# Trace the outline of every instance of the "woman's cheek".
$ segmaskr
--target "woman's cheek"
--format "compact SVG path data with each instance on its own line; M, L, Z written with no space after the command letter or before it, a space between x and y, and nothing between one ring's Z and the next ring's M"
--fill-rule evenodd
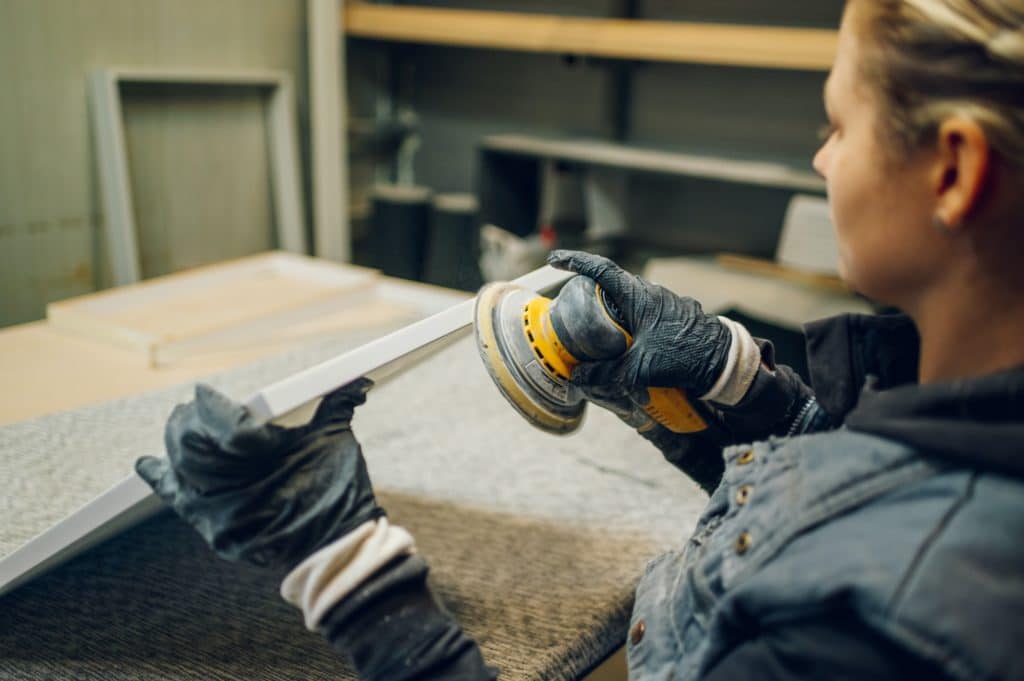
M830 178L829 189L830 214L837 244L839 276L848 283L853 284L850 278L854 275L855 255L852 242L854 236L852 228L856 219L854 211L858 210L855 202L850 201L848 189L842 182L843 175L841 167L837 164L833 169L833 174Z
M838 276L845 282L851 285L855 282L850 279L854 272L854 255L851 251L849 241L846 237L844 231L839 228L839 223L834 222L836 232L836 236L838 256Z

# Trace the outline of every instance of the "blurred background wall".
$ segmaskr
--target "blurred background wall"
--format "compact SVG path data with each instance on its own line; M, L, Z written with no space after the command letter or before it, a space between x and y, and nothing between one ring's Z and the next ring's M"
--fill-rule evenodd
M395 180L395 150L379 143L381 127L413 119L419 142L412 159L413 181L437 191L475 192L479 140L485 134L510 133L614 139L627 144L730 158L774 161L809 171L817 126L824 121L820 99L826 73L681 64L628 63L628 86L623 89L623 64L563 56L388 43L352 38L346 45L354 232L357 241L367 237L367 191L374 183ZM0 95L0 326L41 318L47 302L109 286L87 91L87 75L98 66L121 66L237 70L284 69L295 77L307 209L309 180L304 0L0 0L0 69L5 89ZM275 243L270 202L262 92L174 86L131 86L121 89L144 277L273 248ZM630 238L656 250L685 253L724 249L769 256L790 194L701 178L681 183L647 177L631 184L636 210ZM640 18L836 28L843 0L562 0L426 0L406 4L598 16L634 15Z
M300 127L305 140L305 1L299 0L0 0L0 247L0 326L43 317L45 303L109 286L86 78L94 68L124 66L216 70L282 69L291 73L297 85ZM121 89L143 276L154 276L194 265L265 250L273 244L273 219L267 191L268 171L263 114L265 95L256 89L132 86Z

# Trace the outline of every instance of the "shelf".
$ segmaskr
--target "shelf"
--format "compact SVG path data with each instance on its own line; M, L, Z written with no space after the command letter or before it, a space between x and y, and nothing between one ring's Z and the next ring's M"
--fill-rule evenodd
M824 193L826 184L813 172L798 170L780 163L735 160L712 156L651 150L594 140L555 140L522 135L498 135L483 138L482 149L519 155L555 159L639 171L722 180L755 185Z
M761 68L826 71L830 68L836 49L836 31L824 29L751 26L701 23L557 16L553 15L368 4L364 2L350 2L346 4L341 29L350 37L399 42L431 44L662 62L698 63Z

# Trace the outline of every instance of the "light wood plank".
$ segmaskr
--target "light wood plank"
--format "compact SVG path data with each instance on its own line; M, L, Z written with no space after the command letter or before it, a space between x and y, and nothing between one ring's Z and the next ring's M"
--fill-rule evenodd
M726 268L772 277L776 279L791 282L826 291L842 294L852 294L851 289L838 277L816 272L801 270L772 261L738 254L719 254L716 258L716 263Z
M99 293L91 294L47 305L47 316L51 327L142 351L154 367L182 357L187 354L275 340L279 329L293 327L311 318L321 317L352 306L353 299L359 300L376 284L377 271L325 262L287 252L271 252L198 268Z
M220 335L206 335L165 346L176 353L172 362L154 366L148 353L137 350L149 337L140 332L117 343L110 337L116 330L108 321L101 334L94 328L70 331L42 322L0 329L0 381L18 388L0 393L0 426L58 411L67 410L182 383L288 351L305 343L352 334L383 334L424 317L435 314L471 297L467 294L433 286L378 276L372 289L357 288L338 306L330 296L322 303L300 306L285 314L270 317L270 325L281 322L278 328L253 328L253 322L232 326ZM151 280L132 287L137 303L160 309L160 288ZM107 293L99 293L89 297L93 311L102 313ZM206 284L211 284L216 266L207 266ZM359 272L360 268L321 263L330 268L343 267ZM200 304L193 314L209 318ZM103 321L94 314L90 321L94 327ZM188 343L202 341L200 348ZM169 276L186 278L184 273ZM229 331L234 337L223 337Z
M667 62L701 63L760 68L774 68L818 71L829 69L835 55L837 35L833 30L804 28L770 27L663 21L588 18L520 13L378 5L351 1L345 9L342 29L348 36L381 40L599 57Z
M849 292L813 287L769 274L756 273L749 270L724 267L710 258L700 257L652 258L641 273L644 277L678 294L692 297L699 301L707 311L718 313L733 307L788 329L800 330L806 322L847 313L872 313L871 305Z

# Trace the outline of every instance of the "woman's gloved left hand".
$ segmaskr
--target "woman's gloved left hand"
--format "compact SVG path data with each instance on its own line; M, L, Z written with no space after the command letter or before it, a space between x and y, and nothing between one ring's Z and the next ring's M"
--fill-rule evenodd
M175 408L164 431L169 460L145 456L136 462L136 471L175 512L195 528L221 557L289 570L318 549L385 513L376 501L359 444L350 427L355 407L364 403L372 382L361 378L325 396L311 422L296 429L257 423L248 409L207 386L197 385L195 400Z
M135 463L138 474L223 557L281 570L280 596L301 610L307 629L321 631L334 648L352 659L361 679L496 678L496 671L485 664L476 644L435 600L427 582L428 567L407 530L389 523L375 498L360 447L350 428L354 409L364 403L372 382L361 378L327 395L308 424L294 429L256 423L248 409L208 387L198 385L194 402L175 408L164 431L169 460L146 457Z

